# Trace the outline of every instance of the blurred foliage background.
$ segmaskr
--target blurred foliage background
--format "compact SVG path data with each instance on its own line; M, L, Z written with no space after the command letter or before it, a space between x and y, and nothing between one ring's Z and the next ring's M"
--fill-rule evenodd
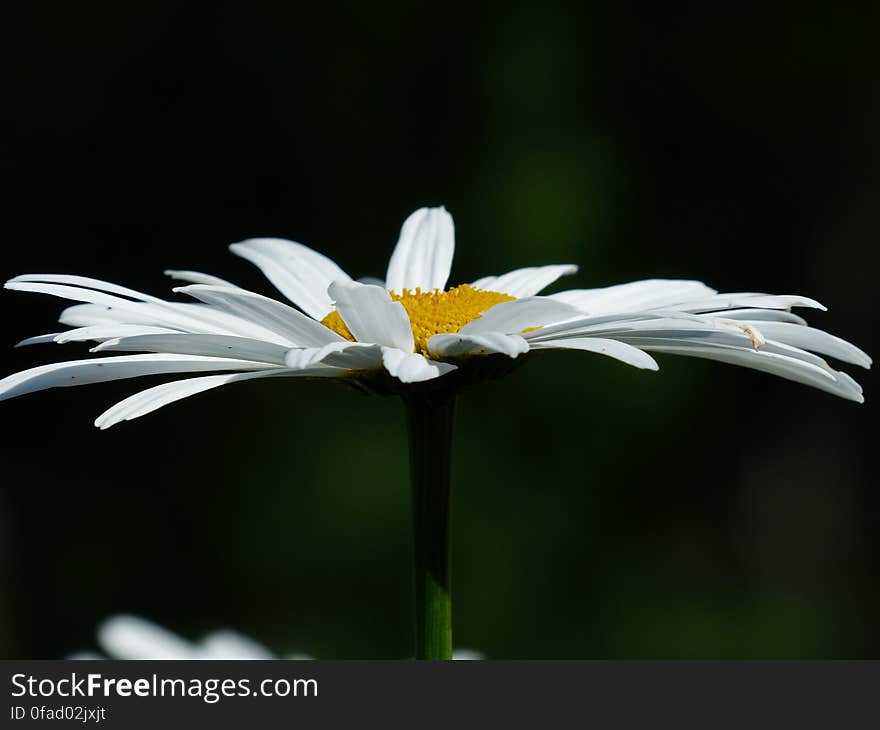
M783 8L619 3L190 2L26 2L6 9L0 34L3 278L26 272L81 273L160 294L170 289L163 268L198 268L270 294L258 271L227 253L226 244L255 235L281 235L316 246L356 276L381 275L404 216L417 206L444 203L456 217L458 247L453 282L536 263L578 262L582 271L565 285L587 288L647 277L695 277L721 289L805 293L832 306L811 320L876 354L880 350L870 297L876 294L880 102L877 13L822 1ZM880 657L876 424L876 376L858 372L869 402L862 407L769 376L694 360L662 358L660 374L641 372L599 357L575 353L535 359L505 380L469 391L460 401L454 470L455 643L500 658L777 657ZM94 626L110 613L133 611L193 638L220 625L237 627L280 653L307 652L321 658L396 658L410 655L408 483L402 406L318 383L246 383L201 396L102 434L90 425L96 415L145 381L46 392L1 404L0 656L51 658L94 645ZM59 301L6 291L0 298L4 324L2 374L84 352L75 346L11 349L20 338L54 330Z

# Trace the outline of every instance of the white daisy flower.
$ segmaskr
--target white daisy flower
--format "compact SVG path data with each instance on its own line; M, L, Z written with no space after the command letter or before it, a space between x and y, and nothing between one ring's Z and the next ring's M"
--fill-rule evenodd
M235 660L262 660L283 658L293 660L308 660L314 658L305 654L296 654L280 657L258 642L234 630L224 629L212 632L197 641L190 641L165 628L138 616L127 614L117 614L100 623L97 632L97 643L104 654L89 652L78 652L68 658L80 660L108 659L129 660L199 660L212 659ZM467 660L476 660L484 658L480 653L470 650L455 650L452 659Z
M527 267L446 289L454 251L454 229L451 215L443 208L420 208L405 220L383 283L356 282L332 260L297 242L274 238L251 239L231 245L231 251L255 264L294 306L235 286L224 279L192 271L165 272L187 284L173 290L197 301L169 301L97 279L68 275L23 275L6 282L7 289L50 294L79 303L63 311L60 322L74 329L31 338L21 343L97 341L92 351L142 353L84 359L39 366L0 380L0 400L44 389L152 375L211 372L216 374L171 382L139 392L109 409L94 422L102 429L146 414L178 400L233 382L268 377L340 378L373 391L405 394L424 382L467 383L497 372L537 350L570 349L602 354L642 369L657 370L651 352L688 355L758 369L861 403L862 389L850 376L829 366L820 354L867 368L872 360L853 344L810 326L790 310L795 307L825 309L817 301L801 296L717 292L699 281L653 279L597 289L576 289L540 297L539 292L562 276L577 272L575 264Z

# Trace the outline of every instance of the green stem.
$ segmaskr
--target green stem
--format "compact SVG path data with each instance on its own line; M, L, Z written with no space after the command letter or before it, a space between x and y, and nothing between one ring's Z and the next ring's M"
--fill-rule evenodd
M455 394L450 392L435 392L406 396L409 432L412 498L414 564L415 659L452 659L450 576L449 565L450 475L452 429Z

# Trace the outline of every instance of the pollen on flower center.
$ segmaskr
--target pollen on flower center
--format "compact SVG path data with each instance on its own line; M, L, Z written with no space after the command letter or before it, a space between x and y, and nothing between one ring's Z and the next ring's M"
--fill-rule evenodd
M436 290L431 292L405 290L402 295L390 291L391 298L402 303L408 314L414 336L416 352L428 355L427 342L434 334L449 333L456 333L468 323L478 318L486 311L497 304L516 299L506 294L476 289L466 283L445 291ZM351 341L355 340L339 313L335 309L322 319L321 323L330 329Z

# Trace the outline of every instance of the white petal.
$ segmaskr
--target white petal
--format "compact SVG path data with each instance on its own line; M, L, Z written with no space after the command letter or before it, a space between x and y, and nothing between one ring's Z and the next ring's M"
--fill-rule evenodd
M9 280L6 284L29 283L47 283L67 285L81 288L90 289L130 298L145 302L162 302L159 298L122 286L97 279L75 275L47 274L28 274L17 276ZM19 287L8 286L5 288L14 289Z
M684 328L709 329L713 327L716 320L712 319L712 324L707 323L706 318L696 315L658 310L654 312L627 312L575 318L559 324L549 325L537 330L528 332L523 336L530 342L561 338L568 338L584 336L605 336L613 333L626 332L646 328L669 327L673 325Z
M327 291L330 284L336 280L349 281L350 277L331 259L302 244L279 238L255 238L231 245L230 249L233 253L246 259L257 266L270 281L291 301L316 320L323 319L333 308Z
M481 653L477 651L468 649L455 649L452 656L453 660L482 660L486 657Z
M289 346L312 347L319 347L331 342L346 341L342 337L310 317L279 301L238 288L234 289L204 285L191 285L177 288L176 292L185 293L230 313L242 316L283 337Z
M146 334L120 337L109 340L93 348L93 352L114 351L147 352L198 355L232 358L281 365L285 364L285 355L288 350L285 346L253 339L224 335L177 333L169 334Z
M571 304L594 315L616 312L635 311L667 307L688 300L713 296L717 292L701 282L691 280L649 279L600 288L569 290L550 295L550 298Z
M525 338L532 342L542 342L564 337L602 337L618 339L636 337L687 338L723 338L718 341L739 345L748 344L759 348L765 343L758 327L741 321L671 314L654 318L639 318L635 315L628 315L625 319L616 321L608 316L583 320L576 320L561 327L551 327L527 333Z
M4 288L15 291L21 291L37 293L45 293L75 301L86 302L107 306L143 305L143 301L137 302L90 288L60 284L20 281L14 279L4 283Z
M287 340L275 333L243 318L201 303L165 302L163 307L147 303L134 302L123 306L107 306L89 303L76 305L66 308L58 319L60 323L79 328L105 325L158 327L160 323L164 330L200 333L230 334L282 342Z
M419 209L410 215L402 226L399 239L388 265L386 283L388 289L397 293L418 288L426 292L445 288L450 273L454 250L454 226L452 216L442 207Z
M872 360L869 355L854 345L842 339L821 330L795 324L779 322L754 321L753 324L759 327L765 337L799 348L834 357L841 361L851 363L866 368L870 368Z
M394 302L387 291L379 287L349 282L334 282L329 289L330 295L335 302L339 314L354 337L360 342L384 345L410 352L414 350L414 339L409 319L406 310L400 302Z
M846 374L809 362L805 359L786 355L763 348L759 352L752 349L720 345L715 346L683 342L674 344L646 344L644 349L654 352L676 354L724 362L762 371L817 388L856 402L864 402L860 386Z
M382 366L382 346L378 345L359 343L343 342L345 343L332 343L321 348L298 348L289 350L285 357L285 364L289 367L295 369L311 368L320 365L346 370L368 370L377 369Z
M203 284L236 288L236 285L219 277L199 272L187 270L165 270L164 274L175 280L185 281L189 283Z
M264 369L267 365L233 359L177 355L150 354L91 359L48 364L13 374L0 381L0 400L55 387L67 387L150 375L206 371L244 371Z
M334 377L335 371L331 368L317 368L313 370L294 371L287 369L277 369L254 372L216 375L193 378L166 383L138 392L119 402L103 413L96 420L94 425L103 430L124 421L129 421L150 413L172 403L217 387L236 382L254 379L282 377Z
M668 346L687 348L716 348L722 351L732 349L736 350L768 352L807 363L821 370L831 379L836 379L836 372L819 355L772 340L764 342L761 347L755 348L751 339L743 333L721 330L706 330L694 332L685 330L670 330L666 331L625 333L615 338L642 349L652 349L656 346L664 347Z
M54 341L59 344L65 344L69 342L98 341L139 335L162 334L172 334L179 333L179 330L136 324L112 324L97 325L86 327L82 327L59 333Z
M421 382L437 378L457 368L454 364L432 361L425 358L420 354L404 352L398 349L386 347L382 349L384 366L389 373L404 383L410 383Z
M18 342L13 346L17 348L37 344L56 343L56 338L64 334L63 332L61 333L51 333L29 337Z
M807 321L801 317L785 310L771 309L740 308L738 309L725 309L722 316L727 319L783 322L802 325L806 325ZM701 314L700 317L712 317L715 315L711 314Z
M115 322L132 324L138 323L196 332L208 332L218 334L235 334L260 338L265 337L271 338L277 335L240 317L200 304L166 302L161 300L149 301L134 301L96 290L60 284L19 282L7 282L6 289L48 294L75 301L85 302L92 306L87 309L70 307L63 313L60 321L65 324L82 325ZM97 314L102 307L105 311L102 316Z
M825 311L826 307L814 299L797 295L774 295L758 293L723 293L709 297L682 303L678 308L685 312L706 312L721 311L726 309L751 308L778 309L787 310L793 307L802 307L813 308Z
M344 370L376 370L382 367L382 345L366 345L359 342L354 342L346 348L328 354L320 364Z
M242 634L228 629L214 632L204 637L199 646L200 654L206 659L249 660L267 660L276 658L265 646Z
M323 360L321 364L345 370L372 370L381 368L383 358L381 345L371 345L359 343L351 343L349 346L337 351L329 353Z
M514 359L519 355L528 352L529 346L525 339L518 335L508 335L495 332L482 335L438 334L431 337L428 342L428 349L431 354L439 356L452 357L471 355L504 354Z
M335 342L322 347L294 348L287 350L284 356L284 364L289 368L297 370L303 370L321 364L324 359L332 353L345 349L353 343L343 342Z
M53 333L31 337L16 343L15 347L21 347L36 344L54 343L65 344L69 342L98 341L115 338L143 334L152 334L173 333L177 331L165 328L151 327L143 325L126 325L113 323L108 325L97 325L81 327L63 332Z
M582 315L582 312L573 306L544 297L531 297L500 303L487 310L482 316L468 323L460 330L460 334L483 334L493 332L499 332L505 334L518 334L529 328L543 326L550 323L556 323Z
M102 649L113 659L134 660L182 659L186 660L196 658L197 650L194 644L159 626L136 616L118 615L108 619L98 628L98 641Z
M497 277L485 277L472 283L473 288L505 293L518 298L530 296L537 294L562 276L576 274L579 268L575 265L550 265L517 269Z
M574 349L592 352L608 356L641 369L658 370L659 366L652 357L638 348L613 339L587 337L574 339L560 339L531 344L532 350L545 349Z
M128 316L128 313L102 305L88 303L72 305L64 309L59 317L59 323L78 328L100 325L128 323L126 324L154 324L153 320L147 317Z
M59 318L59 323L78 328L108 325L135 325L156 326L155 308L148 304L135 302L127 303L126 299L126 304L124 308L102 304L89 303L72 305L63 310ZM190 331L190 326L177 323L174 329ZM178 306L193 308L202 305L182 304ZM173 329L165 324L168 329Z
M485 276L481 278L470 283L470 287L478 289L488 290L491 286L499 277L491 274L490 276Z
M379 286L383 288L387 288L385 280L378 277L365 276L357 279L357 282L362 284L369 285Z

